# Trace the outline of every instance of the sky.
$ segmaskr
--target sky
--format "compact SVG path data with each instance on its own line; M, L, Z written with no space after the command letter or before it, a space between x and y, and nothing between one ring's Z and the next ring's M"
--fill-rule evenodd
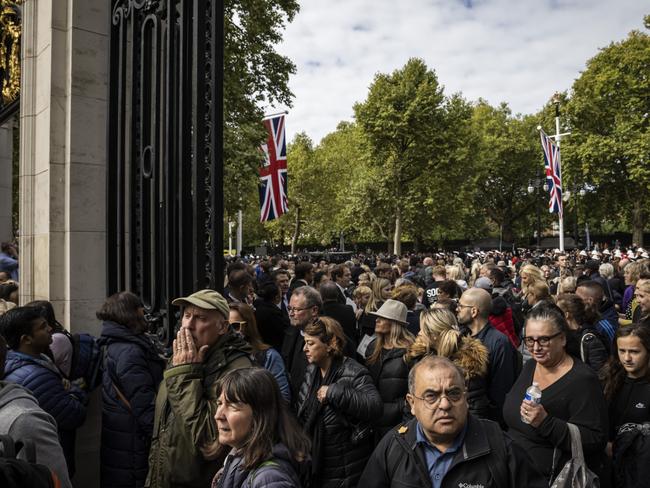
M277 47L278 51L292 59L298 69L288 83L296 98L285 123L289 142L297 132L306 132L316 144L343 120L353 121L353 104L364 101L375 73L389 73L402 67L412 57L422 58L436 73L446 95L459 92L468 100L484 99L494 106L506 101L514 113L524 114L535 113L558 91L569 90L589 59L601 48L625 38L632 29L643 30L643 17L650 13L650 3L646 0L300 0L301 10L285 30L283 43Z

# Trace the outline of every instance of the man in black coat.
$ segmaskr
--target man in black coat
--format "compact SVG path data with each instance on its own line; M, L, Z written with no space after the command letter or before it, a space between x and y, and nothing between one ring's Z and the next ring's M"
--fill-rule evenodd
M388 431L372 454L357 485L378 488L413 488L427 486L446 488L469 487L498 488L541 487L547 485L532 469L525 453L513 448L511 439L493 422L476 418L469 414L463 372L447 358L436 356L425 356L409 373L409 392L406 396L415 419Z
M462 294L457 306L457 316L459 324L464 327L466 333L480 340L485 345L489 352L488 387L488 397L491 403L490 419L502 422L502 410L506 395L510 390L517 377L517 372L521 369L516 352L508 337L493 327L488 320L492 307L492 297L486 290L478 288L470 288Z
M320 292L323 302L321 313L322 316L328 316L338 321L347 337L357 343L356 318L355 313L351 306L339 303L339 287L334 283L330 281L323 283L320 287Z
M303 350L304 344L304 338L302 332L307 325L318 319L322 304L322 300L318 291L311 287L305 286L295 289L291 296L288 309L291 327L286 330L281 350L292 391L292 398L297 398L297 394L304 377L307 366L306 356Z

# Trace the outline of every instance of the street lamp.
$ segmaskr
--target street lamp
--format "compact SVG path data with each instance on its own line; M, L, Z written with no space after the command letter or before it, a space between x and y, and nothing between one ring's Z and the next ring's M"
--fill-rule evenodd
M546 182L546 178L541 176L541 172L538 168L537 176L530 181L527 190L529 194L537 193L536 200L537 228L536 235L537 233L537 249L539 249L541 244L541 217L540 194L540 189L543 189L544 192L548 192L549 188Z

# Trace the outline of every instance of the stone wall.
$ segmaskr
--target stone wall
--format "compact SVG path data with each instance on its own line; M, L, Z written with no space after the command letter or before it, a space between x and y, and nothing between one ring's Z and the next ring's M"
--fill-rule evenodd
M0 242L9 241L13 240L12 221L12 172L13 150L13 119L0 127Z
M106 297L106 138L107 130L109 2L102 0L66 0L48 1L26 0L24 4L22 65L23 69L20 122L20 195L21 303L36 299L49 299L53 304L58 318L69 330L99 332L94 313Z
M47 299L53 303L58 320L73 332L87 331L99 335L99 324L94 314L106 297L106 157L110 0L25 0L23 8L23 38L20 124L20 302L24 303L36 299ZM99 487L99 452L101 417L100 391L96 391L89 406L86 423L77 433L77 472L73 481L76 487Z

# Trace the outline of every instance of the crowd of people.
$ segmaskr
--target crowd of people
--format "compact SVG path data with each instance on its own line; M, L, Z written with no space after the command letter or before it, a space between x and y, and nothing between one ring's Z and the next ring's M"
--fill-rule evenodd
M344 263L277 258L232 261L228 266L224 292L204 289L172 301L182 312L170 357L164 357L147 333L145 310L139 297L126 291L110 296L96 315L103 325L100 338L69 334L56 320L51 304L44 301L5 307L0 318L0 372L0 434L36 440L37 456L68 487L75 471L75 431L84 421L89 390L102 388L101 487L287 487L500 487L549 486L572 456L577 435L587 466L604 487L636 487L645 484L650 430L650 262L645 249L604 249L598 251L444 252L403 256L356 256ZM540 402L528 394L532 384L542 392Z

